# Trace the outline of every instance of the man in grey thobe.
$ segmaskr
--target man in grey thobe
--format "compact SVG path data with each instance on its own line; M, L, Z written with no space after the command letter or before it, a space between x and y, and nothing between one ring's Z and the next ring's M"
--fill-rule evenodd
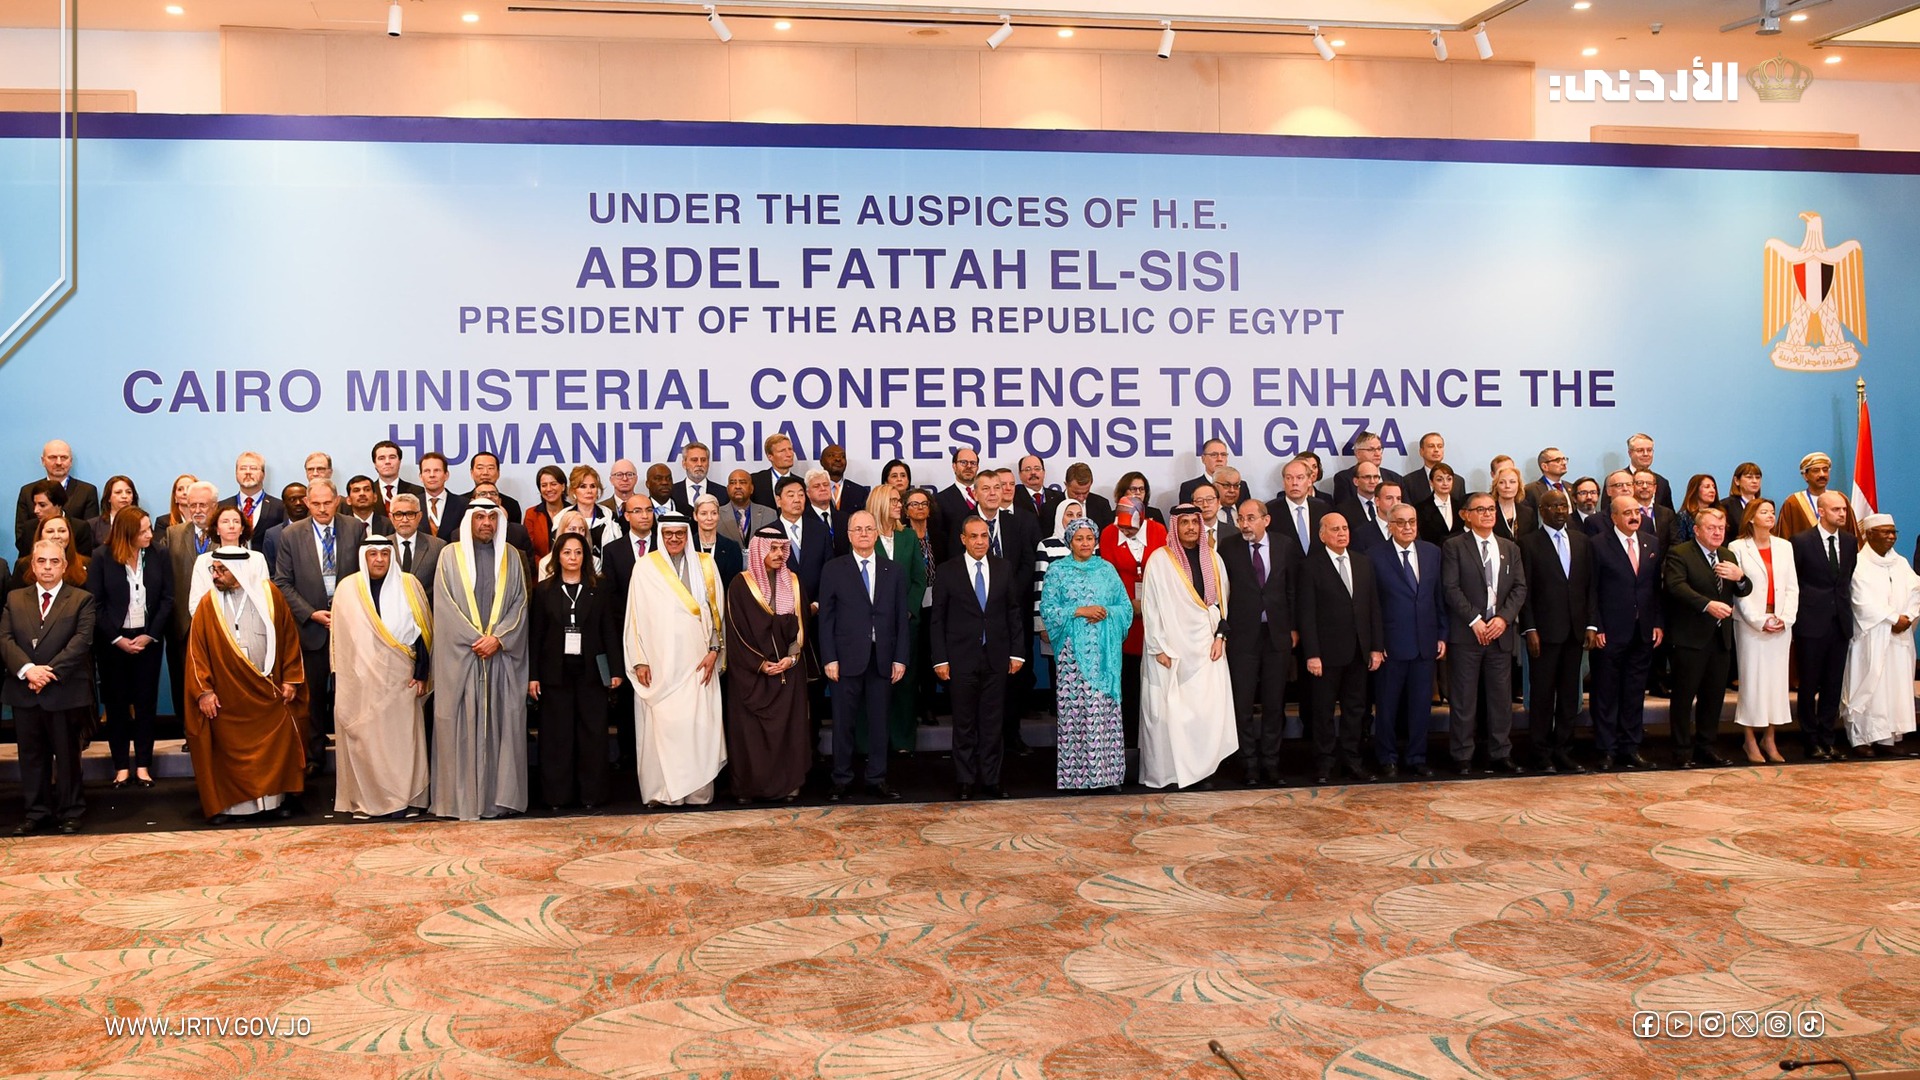
M469 505L460 538L441 551L435 576L432 663L435 694L430 813L467 820L524 812L527 804L526 697L528 678L526 576L519 552L500 536L504 516L496 504L478 501Z

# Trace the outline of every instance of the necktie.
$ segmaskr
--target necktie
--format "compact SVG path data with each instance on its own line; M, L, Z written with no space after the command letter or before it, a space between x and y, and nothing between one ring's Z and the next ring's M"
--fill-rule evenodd
M1417 586L1418 582L1417 572L1410 561L1409 551L1406 549L1401 549L1400 554L1405 572L1410 582Z
M1264 541L1255 541L1252 546L1252 559L1256 574L1256 582L1263 589L1266 582L1268 574L1263 554Z
M984 614L987 603L987 587L984 575L984 561L975 563L974 588L977 602ZM986 640L984 628L981 639L983 645Z
M750 539L749 532L750 511L742 509L735 510L737 524L742 537Z
M1840 562L1837 551L1837 535L1828 535L1827 540L1827 553L1830 567L1837 579L1840 573Z
M1363 504L1366 517L1370 524L1375 522L1374 505L1371 500L1366 500Z
M394 494L394 486L390 483L385 486L385 502L390 503Z
M250 522L253 517L253 509L256 501L254 496L248 496L245 501L243 508L243 514Z
M1295 507L1296 531L1303 554L1309 551L1311 544L1311 539L1307 524L1307 511L1305 505Z
M868 594L869 600L872 601L873 591L872 584L869 572L869 559L863 558L859 560L861 577L863 585Z
M1564 533L1560 530L1551 530L1560 563L1564 575L1570 578L1570 554L1568 550Z
M834 533L832 517L830 513L823 512L820 516L825 526L829 543L833 541L834 537Z
M322 549L322 568L323 574L331 575L335 573L335 540L332 528L327 528L321 533Z
M1480 541L1482 558L1483 574L1487 587L1486 617L1491 620L1494 611L1496 590L1496 570L1489 540L1484 539Z
M43 590L41 593L41 617L44 622L49 610L52 594Z
M989 521L991 541L990 548L991 553L995 556L1001 556L1002 554L1000 537L997 526L997 517Z
M207 535L201 532L196 528L195 532L196 554L204 554L208 549L208 539Z
M411 539L403 539L402 546L403 551L402 566L403 571L410 572L412 568Z
M437 535L441 519L439 506L440 496L430 496L429 505L429 512L430 530Z
M842 483L840 480L833 483L833 495L832 504L837 510L841 506Z
M1351 574L1347 562L1347 556L1343 553L1336 556L1336 564L1338 573L1347 592L1351 596L1353 589Z
M1636 536L1628 535L1626 542L1627 551L1633 571L1637 575L1639 571L1640 562L1638 557Z
M1718 561L1717 552L1706 548L1705 553L1710 573L1715 571ZM1726 582L1715 573L1715 585L1717 594L1724 595Z
M647 554L647 538L643 535L635 535L635 541L636 561L644 558Z
M977 504L974 496L970 489L962 487L962 492L966 502L970 508L975 508Z
M800 558L802 548L801 541L803 530L799 522L792 522L787 525L790 538L790 544L793 561L797 564Z

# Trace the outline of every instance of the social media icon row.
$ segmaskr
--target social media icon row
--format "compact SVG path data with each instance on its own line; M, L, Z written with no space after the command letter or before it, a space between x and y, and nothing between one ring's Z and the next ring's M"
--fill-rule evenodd
M1711 1011L1698 1013L1641 1011L1634 1015L1632 1025L1635 1036L1644 1039L1661 1038L1720 1038L1730 1036L1737 1038L1822 1038L1825 1033L1825 1016L1816 1010L1797 1013L1744 1011L1731 1012Z

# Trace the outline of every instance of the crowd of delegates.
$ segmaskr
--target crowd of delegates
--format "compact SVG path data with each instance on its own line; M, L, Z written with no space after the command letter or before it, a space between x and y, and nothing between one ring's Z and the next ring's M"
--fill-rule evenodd
M301 479L270 494L259 454L238 455L230 490L209 478L177 477L156 520L124 474L97 488L74 477L68 444L51 441L16 507L17 565L0 627L28 812L19 830L77 829L84 803L77 755L102 714L118 787L149 786L162 667L170 673L205 815L213 823L298 814L305 782L333 756L337 811L364 817L503 817L529 807L529 712L537 716L538 792L549 807L598 807L613 791L608 731L648 805L707 804L723 785L737 801L796 799L815 764L816 725L831 729L828 797L895 799L888 760L914 749L938 702L950 714L956 798L1005 798L1004 756L1025 751L1020 722L1044 706L1053 711L1059 789L1118 790L1138 749L1137 781L1151 788L1204 786L1231 759L1245 785L1282 783L1286 707L1297 704L1314 780L1431 774L1429 726L1437 701L1447 708L1446 752L1459 773L1644 768L1644 705L1656 668L1668 682L1673 766L1716 766L1725 696L1736 671L1746 760L1783 761L1774 729L1796 720L1810 759L1893 752L1914 725L1914 634L1920 583L1885 513L1855 521L1822 452L1801 459L1802 484L1782 501L1763 496L1758 465L1689 478L1677 506L1645 434L1627 439L1627 469L1576 478L1560 448L1539 450L1533 480L1507 455L1489 462L1487 490L1470 492L1430 432L1404 475L1384 467L1381 439L1362 433L1351 465L1326 478L1312 452L1284 462L1273 498L1251 490L1219 440L1201 448L1201 471L1158 507L1145 475L1128 471L1106 493L1079 462L1053 487L1037 455L992 470L968 447L952 451L950 484L917 484L908 462L888 461L863 485L838 446L803 471L786 436L767 438L764 468L711 479L708 448L690 443L677 464L589 466L542 468L526 509L499 488L499 460L484 451L468 459L469 491L452 492L447 458L425 453L405 480L401 447L384 440L342 485L326 452L307 456ZM1512 705L1524 685L1531 758L1516 753ZM1575 746L1572 726L1584 703L1592 716L1592 758Z

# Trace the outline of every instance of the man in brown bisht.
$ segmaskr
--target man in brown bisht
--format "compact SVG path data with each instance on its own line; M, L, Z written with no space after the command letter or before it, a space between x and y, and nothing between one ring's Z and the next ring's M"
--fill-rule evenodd
M215 550L211 568L214 590L205 595L191 620L185 693L192 707L185 711L186 734L203 809L212 825L264 816L291 817L297 806L287 798L303 791L305 756L302 734L307 711L307 691L298 629L285 599L265 575L264 564L243 548L225 547Z

